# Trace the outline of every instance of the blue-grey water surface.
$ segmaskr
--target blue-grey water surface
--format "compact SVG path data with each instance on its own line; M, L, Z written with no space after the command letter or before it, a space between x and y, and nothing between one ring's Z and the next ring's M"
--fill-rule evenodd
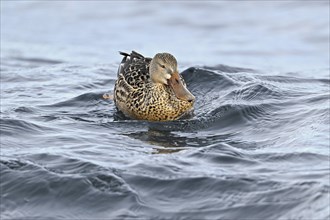
M242 219L330 219L329 158L330 108L329 93L329 1L165 1L161 2L141 1L1 1L1 184L1 219ZM120 60L119 50L128 52L135 50L147 56L164 51L174 54L188 86L197 99L194 116L189 119L170 122L149 122L123 119L116 111L113 102L102 98L103 93L112 93Z

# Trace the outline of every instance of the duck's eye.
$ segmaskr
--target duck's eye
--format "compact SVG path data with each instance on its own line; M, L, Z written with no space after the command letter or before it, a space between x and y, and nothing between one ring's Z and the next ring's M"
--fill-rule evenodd
M161 67L165 69L165 65L160 64Z

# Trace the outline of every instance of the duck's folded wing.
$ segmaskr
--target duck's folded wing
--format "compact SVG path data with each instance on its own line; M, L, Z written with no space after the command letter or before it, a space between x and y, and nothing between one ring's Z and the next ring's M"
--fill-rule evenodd
M130 94L135 90L132 86L127 83L123 75L121 74L119 74L118 79L116 82L115 89L115 95L114 97L115 101L125 101L129 95Z
M120 52L120 54L124 56L119 67L118 72L118 78L120 74L122 74L126 82L130 85L135 88L141 87L142 84L146 83L149 78L149 67L151 60L151 58L147 58L140 54L132 50L131 54L126 53L124 52Z

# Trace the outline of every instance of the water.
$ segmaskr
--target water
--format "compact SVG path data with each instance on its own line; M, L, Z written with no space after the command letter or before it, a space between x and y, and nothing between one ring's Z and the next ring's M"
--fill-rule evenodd
M1 1L1 219L329 219L329 167L329 132L330 105L329 96L329 5L328 1L206 2L91 2ZM188 86L197 99L194 118L163 123L119 119L112 101L103 100L102 95L113 90L118 65L121 59L117 51L121 50L129 52L132 48L148 56L164 51L174 53Z

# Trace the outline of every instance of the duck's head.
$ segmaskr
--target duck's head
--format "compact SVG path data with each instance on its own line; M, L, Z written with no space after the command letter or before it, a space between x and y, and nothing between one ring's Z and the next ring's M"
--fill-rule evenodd
M177 69L177 63L176 58L172 55L168 53L157 53L153 58L150 64L149 70L150 72L151 80L153 83L157 83L165 85L171 87L175 95L178 99L190 102L194 102L195 98L183 84Z

